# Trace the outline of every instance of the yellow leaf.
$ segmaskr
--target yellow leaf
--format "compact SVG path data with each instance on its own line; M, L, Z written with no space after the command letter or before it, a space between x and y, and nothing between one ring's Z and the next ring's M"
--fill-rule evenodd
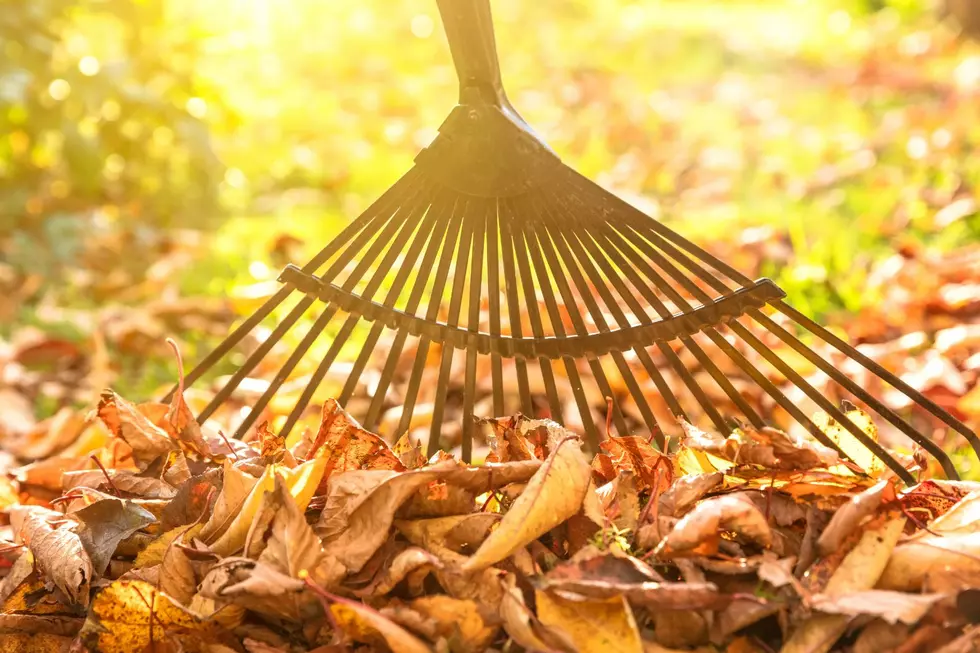
M200 535L203 525L197 525L190 527L186 525L181 525L166 532L152 542L135 557L134 567L141 568L157 565L162 563L166 551L176 537L185 531L188 531L183 540L187 542Z
M224 463L222 489L213 509L212 513L199 536L206 541L210 541L223 534L230 524L239 513L245 501L258 479L246 473L234 466L230 460L226 459Z
M274 491L276 474L281 476L285 486L293 498L300 512L305 511L323 475L327 460L322 457L318 457L292 469L279 465L269 465L258 481L252 488L240 511L224 533L209 547L213 552L223 556L231 555L243 546L250 526L261 504L264 493Z
M130 653L144 650L155 642L162 642L173 637L191 636L195 639L213 639L217 633L216 629L176 603L168 596L156 590L151 584L141 581L117 581L97 594L91 605L87 619L80 633L81 640L91 649L106 653Z
M822 410L813 415L812 420L820 430L824 432L852 461L872 476L877 476L885 471L885 465L843 425L835 420ZM845 416L859 428L873 442L878 442L878 430L869 415L857 408L846 412ZM841 474L848 474L847 468L843 466L833 466L830 471Z
M473 571L483 569L510 556L513 552L526 545L579 512L582 506L591 482L591 466L581 450L581 442L576 438L566 438L550 446L552 453L530 479L526 488L502 519L497 529L492 532L475 553L463 566L463 571Z
M330 609L335 621L340 628L352 640L390 649L394 653L432 653L431 648L406 630L381 614L365 605L351 601L343 600L331 604Z
M535 591L538 617L543 625L564 633L575 645L579 653L604 653L612 651L619 653L642 653L643 646L633 614L625 598L619 597L607 600L575 600L545 591Z

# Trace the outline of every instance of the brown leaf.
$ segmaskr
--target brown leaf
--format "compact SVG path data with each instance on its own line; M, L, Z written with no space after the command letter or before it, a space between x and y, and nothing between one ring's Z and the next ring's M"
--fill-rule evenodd
M98 416L114 436L122 439L132 448L133 456L137 461L148 464L158 456L166 454L175 449L176 445L166 432L152 421L144 412L153 410L137 406L123 399L110 390L104 390L97 409Z
M883 501L893 501L897 498L894 486L891 481L882 481L852 497L849 502L838 508L817 541L817 550L822 555L827 555L841 546L846 538L858 528L862 522L876 512Z
M221 490L210 516L201 533L201 538L207 540L222 535L238 514L253 488L259 479L242 471L226 459L223 464L223 477ZM199 497L203 492L203 488L196 484L190 491L194 496ZM200 513L193 514L195 519Z
M332 477L329 484L330 494L358 498L351 501L344 501L344 508L327 519L326 530L321 530L326 554L337 559L350 572L356 572L370 559L387 538L394 519L395 512L417 491L432 481L440 479L447 470L457 467L455 463L447 461L423 469L401 473L381 470L367 470L350 472ZM326 516L330 505L328 496L328 505L321 517Z
M830 467L840 462L838 454L833 450L818 443L808 441L769 427L757 430L750 427L742 427L726 437L709 434L682 420L686 436L681 444L694 450L714 455L736 464L754 464L770 469L805 470L817 467Z
M176 495L177 491L173 486L157 478L141 476L128 471L108 470L108 476L112 484L106 479L106 474L99 470L66 471L62 476L62 485L65 492L77 487L88 487L99 490L108 491L115 489L132 496L150 499L171 499Z
M115 499L110 498L97 501L70 514L82 524L77 530L78 536L86 550L96 573L102 575L120 543L137 531L155 522L157 517L131 500Z
M415 547L409 547L400 552L388 563L382 569L369 586L357 592L357 595L366 598L385 595L390 592L402 581L408 579L409 589L409 594L416 597L421 591L421 582L431 570L441 566L440 560L434 555L423 549Z
M580 448L582 443L578 438L565 435L562 439L551 446L552 453L541 467L530 480L527 487L507 512L497 527L463 566L463 571L473 571L485 568L507 557L575 514L580 510L591 480L591 468Z
M414 599L409 606L429 621L433 626L430 639L441 638L449 643L450 649L455 653L481 653L487 649L497 633L497 627L492 627L485 623L474 601L457 599L442 595L434 595Z
M205 459L212 457L211 448L205 440L200 427L190 409L187 405L183 395L184 387L184 375L182 358L176 344L171 338L166 341L171 346L176 356L178 365L178 386L173 395L165 417L165 427L168 433L181 447L186 453L193 453Z
M202 474L189 478L178 487L174 496L160 514L161 531L168 531L176 527L189 524L198 520L209 509L208 502L213 490L215 497L220 497L222 493L222 469L210 469Z
M828 595L837 595L870 589L878 582L904 527L905 517L883 519L876 527L866 529L855 547L848 553L830 579L824 591ZM837 615L815 615L791 633L781 653L827 653L845 631L849 618Z
M281 478L276 476L274 493L278 495L279 503L282 507L276 514L272 522L267 545L258 560L293 578L302 578L305 573L313 574L323 561L324 555L320 541L306 520L304 513L298 506Z
M73 522L69 521L60 513L35 506L16 506L10 510L11 521L20 540L29 547L38 567L72 602L87 606L89 599L89 585L96 575L93 565L78 534L72 530Z
M600 448L608 453L611 462L616 472L629 471L637 477L637 490L641 492L647 490L664 491L671 485L673 478L673 470L669 459L645 439L638 436L627 436L623 437L612 437L600 443Z
M82 618L58 615L38 615L0 614L0 634L5 634L11 631L34 634L43 633L64 637L74 637L81 628L84 622Z
M902 623L913 625L919 622L937 602L945 598L945 594L913 594L881 590L866 590L859 592L832 595L822 594L813 595L808 599L812 608L824 613L853 616L872 615L882 619L890 624Z
M964 575L980 573L980 531L971 533L943 535L934 535L927 533L910 541L899 544L892 553L878 583L877 588L900 591L915 592L920 590L930 571L943 568L947 571Z
M479 546L487 537L492 527L500 521L501 515L497 513L470 513L472 514L421 520L396 520L393 525L404 537L414 544L433 552L445 548L461 554L464 548Z
M324 478L328 479L331 475L353 470L370 469L379 469L403 471L407 468L389 448L386 442L378 436L364 429L340 405L335 399L329 399L323 406L320 426L307 457L312 457L321 446L327 450L327 465Z
M183 527L166 548L163 554L159 572L159 586L161 590L183 605L188 607L196 592L197 578L192 562L180 546L192 540L202 527L200 524L189 527Z
M487 461L496 463L529 460L535 459L533 448L517 427L525 418L520 415L503 418L489 418L481 419L479 423L489 425L493 431L493 436L490 440L491 452L487 457Z
M736 493L712 498L703 501L677 523L671 532L656 546L655 555L662 557L681 555L710 555L716 551L723 531L730 531L763 547L768 547L772 541L772 533L764 515L752 501Z
M253 611L277 616L293 622L301 622L314 616L318 610L316 600L306 588L304 582L281 573L266 565L242 558L229 557L223 559L210 570L200 584L200 592L204 597L235 604Z
M724 478L724 474L720 472L686 475L676 480L660 498L660 512L665 515L679 517L709 492L722 485Z

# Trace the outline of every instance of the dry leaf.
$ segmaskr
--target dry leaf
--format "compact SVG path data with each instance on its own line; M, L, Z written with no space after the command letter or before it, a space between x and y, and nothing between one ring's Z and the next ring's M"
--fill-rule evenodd
M200 640L213 640L220 637L219 630L177 604L169 597L147 583L139 581L117 581L95 595L80 637L87 646L102 653L130 653L147 650L154 642L165 642L185 638L189 641Z
M165 431L154 423L144 412L148 409L137 406L123 399L110 390L105 390L102 395L97 411L98 416L114 436L122 439L132 448L133 456L145 465L160 455L164 455L175 449L176 445Z
M529 482L527 487L503 518L498 526L482 544L476 552L463 566L463 571L473 571L485 568L505 558L578 512L581 507L591 479L591 469L580 448L580 440L567 436L552 446L552 453Z
M866 590L859 592L833 595L819 594L811 596L808 600L812 608L825 613L854 616L863 615L872 615L880 618L890 624L901 623L913 625L923 618L937 602L946 597L942 594L926 594L920 595L880 590Z
M543 625L560 632L573 642L579 653L604 653L611 651L626 653L642 653L643 647L633 613L625 599L621 597L604 600L583 600L569 597L556 592L536 591L537 615Z
M136 532L157 521L152 513L130 500L116 499L109 498L97 501L70 514L82 524L76 531L89 556L96 574L101 575L105 572L110 560L121 542Z
M337 597L329 606L334 621L350 640L390 649L394 653L432 653L432 649L406 630L375 610L365 605Z
M19 539L29 547L37 566L52 583L74 602L86 606L89 600L89 585L96 575L91 561L79 536L72 529L76 524L59 513L35 506L17 506L10 510L11 520Z
M752 541L763 547L769 547L772 542L772 534L764 514L751 499L736 493L703 500L689 513L683 517L657 546L655 553L659 558L680 555L710 555L716 551L723 531L730 531L747 540Z

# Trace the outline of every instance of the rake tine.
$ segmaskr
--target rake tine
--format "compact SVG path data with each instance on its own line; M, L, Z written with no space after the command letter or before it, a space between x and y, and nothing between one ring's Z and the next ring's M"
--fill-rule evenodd
M528 220L523 223L527 232L524 236L527 240L528 248L532 254L532 260L554 335L561 338L566 334L551 284L541 256L542 248L547 244L547 237L540 236L533 227L534 221ZM584 388L575 359L569 356L563 356L562 361L569 379L573 394L586 434L589 445L593 450L598 450L599 434L591 414L591 410L584 392ZM552 266L552 274L564 299L563 284L567 289L567 283L560 267ZM559 409L556 420L564 424L564 418ZM533 209L528 211L529 215L537 215Z
M893 457L849 419L844 413L812 386L797 372L760 341L740 323L733 320L729 327L754 349L759 353L776 369L801 390L823 410L827 412L833 419L842 425L864 446L880 459L909 485L914 484L916 479Z
M265 408L316 339L325 329L338 310L337 305L327 305L321 314L310 328L299 345L294 351L270 384L239 425L233 435L233 439L241 439L263 412Z
M736 321L731 321L730 328L789 380L797 386L834 419L840 423L857 439L904 479L911 478L903 467L879 445L871 439L843 413L809 384L794 370L777 356L742 325ZM659 252L648 246L643 248L647 256L656 262L661 269L697 297L710 301L709 297ZM670 295L674 301L679 301L679 306L689 306L688 302L671 288Z
M549 261L553 261L553 273L556 278L560 277L559 288L566 303L572 302L574 298L557 262L559 259L569 271L581 294L591 297L573 257L569 255L566 240L577 242L577 237L565 236L564 231L554 224L554 215L546 208L540 211L547 221L545 225L545 235L539 236L540 246ZM632 373L622 353L614 350L611 355L650 432L657 436L659 444L663 445L662 432ZM608 332L609 328L602 313L593 300L591 304L587 302L590 313L600 332ZM601 391L607 396L615 398L604 375L600 375L596 377ZM610 309L621 326L628 327L628 321L618 306ZM588 267L589 261L579 261L594 282L599 278L594 268ZM584 331L585 327L579 314L577 320L575 316L571 317L577 330ZM553 236L550 232L549 226L556 226L559 236ZM617 424L621 435L626 435L625 425ZM572 224L577 228L581 228L577 218L572 217ZM559 251L559 256L555 257L555 249ZM618 413L622 422L621 408ZM619 405L614 402L614 411ZM614 412L614 419L618 412Z
M529 253L537 276L538 284L543 296L551 296L551 287L543 268L538 249L533 246L532 240L525 231L533 219L533 214L528 212L522 216L510 202L505 201L509 214L517 218L513 235L516 251ZM518 256L517 261L526 300L526 307L534 338L540 339L545 337L543 322L537 302L534 281L526 256ZM550 360L544 356L538 356L538 365L545 387L552 418L559 422L563 420L561 405L557 395L557 388ZM552 330L556 333L561 333L561 325L556 327L552 318Z
M483 224L482 232L473 239L472 261L470 267L470 294L468 300L468 308L467 329L472 333L479 333L484 249L484 234L488 234L487 227L491 212L495 210L495 202L484 202L483 215L480 220ZM473 413L476 391L476 378L477 352L476 348L468 348L466 355L466 365L465 370L461 457L464 462L470 463L472 459L473 435L475 424Z
M418 272L407 312L414 314L431 272L431 268L436 252L439 251L439 260L430 295L425 319L432 320L439 314L454 249L459 235L460 225L460 216L454 209L454 200L447 195L434 204L430 210L437 220L437 226L444 226L441 245L427 251L426 258ZM397 433L398 437L409 430L424 370L431 339L423 335L420 339L404 403ZM438 239L433 239L432 243L438 243Z
M681 336L680 340L691 352L716 383L756 428L761 428L765 423L757 413L746 401L730 381L692 338ZM660 289L683 311L689 311L693 309L690 303L678 292L655 270L645 261L636 261L636 265L655 287ZM651 252L651 258L674 278L674 273L681 276L677 270L657 252ZM608 242L619 241L620 245L627 246L620 238L622 234L613 226L609 224L605 234ZM624 296L629 295L628 290Z
M688 419L678 400L646 350L640 347L634 347L634 351L642 365L655 384L660 394L665 400L672 414L677 417ZM646 286L632 267L627 264L617 249L611 247L606 251L615 266L624 272L632 284L639 289ZM652 320L632 293L620 291L621 295L641 324L651 324ZM597 234L608 243L610 239L601 231ZM667 313L665 306L663 313Z
M628 429L618 399L613 392L599 361L594 354L588 354L587 361L600 392L613 400L613 420L620 435L628 435ZM589 331L564 276L562 269L554 258L549 257L552 262L552 273L565 302L565 306L577 334L581 336L589 336ZM600 332L608 332L609 330L577 267L566 259L564 264L585 302ZM530 248L532 257L542 269L540 285L551 291L541 258L540 247L547 247L552 237L547 232L539 237L539 248ZM532 211L543 218L548 212L535 202ZM605 437L612 437L612 433L607 433ZM557 318L557 308L553 311Z
M385 301L385 305L391 307L395 305L402 292L408 276L418 261L419 252L424 243L426 248L405 310L406 314L414 314L417 308L439 247L439 239L431 238L437 219L431 205L401 266L397 277ZM400 356L408 336L407 332L399 330L396 334L379 381L378 387L372 400L363 426L369 430L374 430L389 386L395 374Z
M908 437L938 459L948 478L958 478L956 470L948 456L937 444L924 437L896 413L879 401L821 357L807 347L788 331L760 311L752 309L748 315L813 364L844 388L871 408Z
M361 246L371 235L370 226L376 221L391 216L402 193L413 189L413 184L419 179L419 172L413 168L401 178L359 216L348 225L315 256L304 266L303 271L311 274L339 250L341 245L348 242L358 233ZM195 382L221 359L263 320L275 310L295 288L291 284L287 284L250 316L186 375L184 382L187 387ZM360 246L352 242L348 250L349 256L345 258L345 264L351 260ZM178 387L177 383L161 401L169 404Z
M212 399L196 418L199 423L204 423L213 413L237 388L241 382L261 361L312 304L315 298L304 296L281 322L276 327L273 331L251 355Z
M725 422L703 390L672 349L665 343L658 343L659 348L712 421L720 430L725 431L727 427ZM640 282L637 287L662 318L670 317L671 313L655 293L647 284ZM649 323L649 317L629 291L623 285L620 290L621 296L633 309L638 318L645 320ZM611 311L620 311L618 304L604 284L598 283L596 287ZM564 207L566 215L575 215L577 212L566 205L563 199L554 197L556 205ZM601 315L597 305L593 311L595 315ZM585 299L588 306L590 294L586 292ZM580 259L588 262L588 257L582 254ZM580 288L584 288L584 280L578 281ZM612 274L611 279L618 279L618 275ZM737 393L732 387L732 392L738 397ZM592 267L595 277L599 276ZM630 269L627 264L623 269ZM560 237L557 242L562 242ZM601 260L602 256L596 257Z
M502 334L500 312L500 294L498 236L498 217L499 207L496 203L491 207L488 217L487 244L487 276L489 307L489 331L492 338L498 337ZM505 414L503 390L502 356L496 351L491 351L491 380L494 416L499 417Z
M843 450L821 430L816 425L802 410L786 397L784 393L757 368L740 352L728 342L726 338L715 330L711 329L705 333L737 366L745 372L785 410L810 432L817 440L826 446L833 449L843 457L847 457Z
M501 251L504 273L504 282L507 299L510 333L515 338L522 338L521 314L522 306L518 297L518 284L514 261L514 241L511 232L511 225L515 218L510 214L508 205L501 201L498 205L498 220L500 227L500 235ZM519 391L521 411L527 415L533 415L533 408L530 393L527 369L527 362L522 355L517 355L514 359ZM533 296L527 299L528 305L535 300Z
M343 283L342 290L349 292L361 281L379 255L391 241L396 230L415 227L409 221L409 215L415 212L415 204L409 201L394 214L361 257L354 269ZM302 415L325 376L360 319L358 315L350 315L345 322L324 358L318 366L290 414L280 434L284 436L288 434ZM360 233L350 248L342 253L339 259L335 261L321 279L328 281L347 265L346 258L364 246ZM373 272L362 296L370 299L384 280L388 269L379 266ZM422 195L416 188L411 198L414 201Z
M416 187L415 183L422 179L418 170L412 169L403 176L348 225L302 268L303 273L312 274L344 246L345 250L356 249L351 241L355 233L363 229L370 237L373 223L380 219L388 219L395 213L400 202L407 199L412 200L427 186L424 181ZM321 277L330 282L334 277L325 274Z
M474 221L475 201L465 201L461 207L457 205L455 212L462 213L462 226L454 272L447 325L454 327L458 325L474 229ZM454 352L454 346L449 342L443 342L442 347L442 356L433 409L433 415L428 445L428 457L434 455L439 448L445 404L447 398Z
M277 308L296 288L291 284L285 284L276 294L271 297L256 311L250 316L187 374L184 380L185 386L191 385L207 372L263 320ZM163 403L169 403L180 385L176 383L162 400Z
M783 301L774 301L773 307L847 356L855 360L923 407L932 415L963 436L968 440L976 454L980 457L980 441L976 433L925 396L858 350L839 338L831 332L794 309Z
M948 456L938 445L923 437L907 422L844 375L832 365L807 347L760 311L754 310L750 314L765 328L771 331L792 348L803 355L837 383L870 406L877 413L933 455L938 461L949 478L959 478L956 470ZM772 305L802 326L875 373L884 380L904 392L896 383L903 384L898 378L825 329L778 299ZM706 274L704 270L687 256L661 240L658 244L666 250L670 255L700 278L722 292L729 291L727 287L717 279ZM980 443L975 434L945 411L923 397L924 401L917 402L932 414L966 436L980 456ZM842 422L846 428L862 441L863 432L846 417ZM708 296L689 282L688 288L702 297ZM825 335L835 339L837 343L831 342ZM766 346L756 339L760 347ZM814 393L820 394L807 384Z
M399 263L399 269L383 303L385 307L393 308L417 259L420 250L428 236L428 232L433 220L425 205L420 205L413 208L406 217L406 221L392 242L391 246L380 264L363 296L368 299L372 297L388 272L400 257L408 240L413 239L404 260ZM372 354L384 327L383 323L379 321L373 324L338 400L341 405L347 405ZM424 216L416 233L416 224L420 214Z

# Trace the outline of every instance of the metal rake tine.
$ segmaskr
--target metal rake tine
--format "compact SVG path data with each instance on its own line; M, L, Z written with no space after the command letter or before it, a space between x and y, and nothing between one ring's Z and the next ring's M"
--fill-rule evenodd
M809 361L846 390L866 404L904 434L939 460L941 466L949 478L958 478L957 473L948 455L935 443L924 437L894 411L875 398L863 388L806 346L788 331L759 310L750 310L748 315Z
M711 330L706 335L768 394L785 410L811 433L819 442L835 450L842 457L846 458L844 451L832 440L795 404L771 381L740 352L728 342L726 338L715 330Z
M396 304L402 292L408 276L418 263L418 257L423 244L426 248L406 308L406 314L414 314L427 281L427 275L431 268L438 250L439 240L431 237L437 221L431 204L421 224L418 232L400 267L398 275L385 301L385 305L392 307ZM408 335L406 331L398 330L391 347L376 390L364 422L364 427L369 430L374 430L389 386L394 377L399 359Z
M427 320L433 320L437 315L442 302L446 282L460 228L460 215L454 211L456 199L447 194L430 208L439 223L445 222L446 227L442 234L437 271L433 277L433 286L429 299L426 315ZM431 341L428 336L422 335L419 340L415 361L403 404L398 430L399 436L409 430L425 366L426 359ZM420 269L413 292L413 298L417 303L420 298L429 275L422 272L430 272L432 260L429 260L430 270ZM414 313L417 307L411 307L410 312Z
M457 327L464 293L464 287L474 229L473 205L478 202L465 200L457 204L456 211L462 213L462 225L454 271L447 325ZM450 342L443 342L442 347L440 368L433 408L433 414L428 445L428 457L434 455L439 448L439 441L441 436L445 403L448 393L454 348Z
M390 308L394 307L428 235L428 231L434 220L428 213L429 206L417 205L411 209L402 228L397 233L373 277L378 283L370 283L363 296L367 299L371 299L390 270L404 253L404 259L399 264L398 271L386 295L383 305ZM365 340L338 400L341 405L346 405L353 394L384 327L382 322L376 320ZM407 253L403 250L411 237L412 241ZM417 222L422 215L421 223Z
M549 317L549 321L556 337L564 337L566 333L547 271L541 256L541 238L533 226L540 218L535 208L528 208L526 214L535 218L521 221L527 248L531 254L531 258ZM591 409L585 395L583 383L575 359L570 356L563 356L562 361L572 389L572 393L583 424L589 446L598 451L599 434L591 413ZM561 293L561 285L564 281L564 272L559 268L552 268L552 274ZM557 393L557 388L549 386L549 381L554 384L553 375L547 378L543 376L547 391ZM559 406L558 412L553 418L560 423L564 423L564 417ZM517 215L518 207L508 204L507 210L512 215ZM549 402L557 401L553 400L549 397Z
M394 213L360 259L354 269L341 286L343 290L349 292L359 283L391 240L395 233L406 228L414 228L409 219L416 206L410 202L420 197L421 193L417 187L408 204L397 209ZM318 366L286 421L280 434L284 436L290 432L302 415L337 356L356 326L359 316L350 314L324 358ZM380 267L375 269L362 295L369 300L384 280L388 270ZM349 252L345 252L342 256L332 264L327 273L331 279L341 269L348 264L344 260ZM350 250L356 251L363 247L367 239L355 246L352 242Z
M516 252L529 254L539 281L537 287L545 298L551 297L551 288L546 273L542 273L543 266L540 260L540 254L525 232L533 218L528 214L523 215L510 201L504 199L503 203L509 215L515 218L512 235ZM545 337L544 325L537 301L536 286L528 262L528 256L517 255L517 262L524 291L526 309L534 338L541 339ZM564 421L551 361L546 356L539 356L536 361L544 384L552 418L559 422ZM562 332L561 325L556 326L553 319L550 319L552 330L557 334Z
M662 352L683 380L695 398L715 424L723 431L727 428L725 422L701 387L669 346L664 343L658 343ZM690 349L719 385L735 403L745 405L744 400L730 383L701 351L698 345L689 339L681 338L682 343ZM621 296L634 310L640 319L649 319L646 313L625 286L619 276L614 273L609 275L612 282L622 284L617 287ZM671 313L648 284L640 282L637 287L662 318L670 317ZM603 283L597 283L595 287L611 311L621 311L616 300ZM596 279L601 279L585 253L580 250L579 260L589 264ZM565 198L554 198L556 206L562 206L569 215L575 212L565 204ZM600 253L596 253L596 260L604 263L604 258ZM638 266L649 268L644 262L636 262ZM624 273L630 266L624 262ZM598 306L593 310L598 314ZM658 288L655 280L651 279ZM753 412L749 409L749 416ZM638 276L632 278L639 280ZM623 314L622 319L627 320Z
M370 225L381 218L386 219L385 212L390 216L393 206L403 192L410 190L419 178L419 172L413 169L400 179L345 228L303 267L303 272L312 273L337 252L342 244L346 244L357 234L364 234L366 239L370 234ZM195 382L221 359L263 320L279 306L295 288L290 284L286 284L227 337L186 375L184 382L187 387ZM177 383L161 401L169 403L178 387ZM349 251L352 258L357 249L352 242Z
M597 188L591 181L573 169L569 182L572 186L584 190L589 193L601 193L602 201L608 213L624 219L631 225L641 225L654 233L661 241L668 241L687 252L696 259L701 261L741 285L748 286L754 284L751 279L723 261L712 255L702 248L684 238L658 221L648 216L620 198ZM718 281L717 277L712 277Z
M503 264L505 289L508 307L509 327L511 334L514 338L521 338L523 329L521 321L522 304L519 299L517 274L515 269L514 254L514 242L511 230L511 225L514 221L513 217L509 212L509 208L502 200L498 205L498 223L500 227L501 258ZM533 408L530 393L526 359L519 355L514 357L520 399L521 411L528 415L533 415ZM532 296L527 302L535 301Z
M564 300L566 309L576 332L579 336L589 336L589 331L565 279L565 273L560 266L555 265L556 259L550 259L552 272ZM613 420L620 435L627 435L628 431L618 399L614 394L597 357L593 355L587 355L586 359L600 392L613 401ZM600 333L609 330L586 285L582 283L579 270L566 262L566 270L570 273ZM529 210L535 215L539 216L533 223L542 223L548 212L530 198L532 206ZM532 260L536 258L539 266L544 270L544 265L541 259L540 246L545 242L550 242L550 238L539 238L539 248L531 248ZM541 273L541 286L550 289L546 273ZM611 437L612 433L606 433L607 437ZM587 416L591 421L591 414Z
M831 332L800 313L784 302L777 301L770 304L777 310L845 355L858 362L867 369L881 378L923 407L932 415L963 436L970 444L976 455L980 458L980 441L976 433L925 396L858 350L845 342Z
M641 364L654 382L660 394L665 400L669 408L674 416L688 419L678 400L646 350L640 347L634 347L633 351L635 352ZM604 249L612 261L627 277L636 288L646 287L633 268L628 265L617 250L611 245ZM628 292L622 295L624 300L641 324L651 324L652 320L644 308L636 299L632 293ZM608 240L603 232L599 232L598 236ZM663 307L663 314L669 314L665 307Z
M694 356L714 381L756 428L761 428L765 423L755 410L745 400L731 382L696 342L690 336L683 336L678 339ZM644 260L633 262L653 286L663 292L684 312L692 311L694 307L655 270ZM626 247L626 243L619 238L621 234L614 226L608 224L604 234L608 242ZM656 252L652 251L646 255L654 260L661 269L668 270L663 266L671 264ZM624 288L620 295L629 296L628 290ZM653 288L646 289L652 293ZM674 272L680 273L671 267Z
M305 295L282 321L278 323L273 331L247 359L213 398L197 417L198 423L204 423L213 413L237 388L241 382L261 361L270 350L275 346L302 315L312 305L314 298Z
M482 216L479 221L483 227L475 230L470 268L470 291L468 302L467 330L473 333L480 333L480 318L484 245L484 238L488 238L492 235L488 230L488 222L491 212L495 210L495 202L487 200L481 210ZM465 370L461 457L464 462L470 463L472 459L473 435L475 424L473 417L476 391L476 379L477 349L467 348Z
M545 234L539 235L540 245L548 260L553 262L553 275L563 277L558 287L567 304L574 299L570 288L564 280L564 274L556 262L560 260L570 272L581 294L588 293L588 288L584 286L580 271L575 267L576 259L569 253L566 241L577 239L581 224L573 213L570 219L574 228L568 232L555 223L554 216L546 207L540 211L545 220ZM648 428L658 439L660 446L664 445L662 432L622 352L614 351L609 354L616 365ZM586 306L601 333L610 331L602 313L594 302ZM629 323L622 311L617 306L610 309L620 326L628 327ZM586 269L586 273L595 284L598 279L595 269L588 267L588 262L579 261ZM612 395L606 379L601 378L600 389ZM551 226L555 227L557 233L551 234ZM626 435L626 431L620 430L621 435ZM573 318L577 326L581 323Z
M325 329L338 310L337 305L328 305L310 328L299 345L276 375L268 387L239 425L232 437L236 439L241 439L262 413L275 394L285 381L316 339Z
M879 445L870 438L842 412L813 387L794 370L777 356L742 325L736 321L732 321L729 325L734 332L759 353L785 377L798 387L833 418L840 423L860 442L900 475L907 474L902 466ZM644 254L655 261L659 267L673 279L697 296L704 297L710 301L710 297L701 290L666 258L651 247L643 247ZM689 306L688 302L673 290L670 297L675 301L680 301L680 306Z
M403 176L348 225L302 268L303 273L312 274L343 247L348 250L354 248L351 240L357 232L367 228L374 222L383 216L392 217L399 203L407 199L413 199L416 194L426 186L425 182L414 185L422 179L419 172L413 168ZM329 280L334 277L324 274L323 278Z
M882 417L935 457L950 478L958 478L956 470L948 456L938 445L923 437L907 422L844 375L832 365L803 344L760 311L754 310L749 313L766 328L813 363L833 380L867 404ZM665 249L675 260L715 288L724 292L729 290L722 282L707 274L699 264L661 240L657 244ZM786 309L783 313L807 330L811 326L816 328L810 331L831 345L838 346L825 338L824 334L835 336L822 327L793 309L780 299L771 303L777 310ZM869 359L865 360L879 369L873 369L852 354L864 357L857 350L838 339L843 348L837 347L844 354L855 359L887 382L898 388L893 381L902 383L900 379ZM969 434L967 438L974 446L975 451L980 455L980 442L972 432L936 405L932 405L939 413L929 410L929 406L920 402L928 411L955 428L951 422L958 424ZM835 408L830 414L860 440L864 432ZM803 389L806 394L807 390L824 397L807 383ZM706 294L695 287L692 291L706 298ZM761 348L766 345L756 340ZM795 317L801 317L804 321L797 321Z
M498 223L499 204L495 202L488 215L487 242L487 280L489 307L489 331L492 338L499 337L502 333L500 311L500 292L499 263L500 257L498 245L499 234ZM499 417L504 415L502 356L497 351L491 351L491 380L494 416Z
M191 385L210 369L262 321L278 307L295 289L294 285L286 284L228 336L186 375L184 381L185 386ZM162 403L170 403L180 384L175 384L171 390L162 399Z
M767 347L742 325L736 321L731 321L730 328L762 356L787 379L802 390L813 401L836 421L846 428L857 440L890 468L908 484L914 484L915 480L899 462L866 434L837 407L811 385L796 371Z

